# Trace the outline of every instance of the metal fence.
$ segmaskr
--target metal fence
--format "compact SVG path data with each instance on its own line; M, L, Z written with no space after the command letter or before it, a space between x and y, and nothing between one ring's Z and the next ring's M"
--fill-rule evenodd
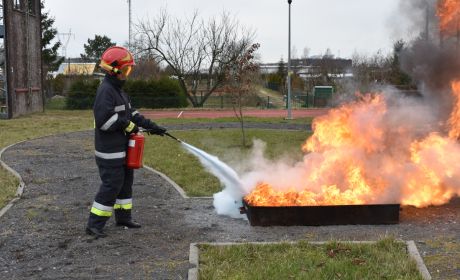
M149 108L153 109L164 108L169 108L192 107L189 101L184 99L184 97L159 97L143 96L138 94L131 96L131 103L136 108ZM286 97L269 97L271 96L262 97L254 95L243 97L241 106L246 107L264 109L283 109L287 108L287 104ZM312 94L299 94L292 96L292 108L296 109L305 108L311 108L326 107L329 99L316 97ZM201 108L220 109L231 109L235 104L237 107L236 101L233 97L224 95L220 96L211 96L206 99ZM67 109L89 109L93 107L95 95L80 94L67 97ZM199 95L197 102L201 101Z
M243 105L245 107L251 107L263 109L282 109L287 108L287 101L285 96L280 103L279 98L275 98L268 96L266 97L253 97L249 99L244 100ZM301 108L316 108L327 107L329 100L328 98L315 97L313 94L301 94L297 95L293 95L292 100L292 108L300 109ZM221 108L219 109L232 108L235 100L230 97L222 96L210 96L205 102L202 107L205 108Z

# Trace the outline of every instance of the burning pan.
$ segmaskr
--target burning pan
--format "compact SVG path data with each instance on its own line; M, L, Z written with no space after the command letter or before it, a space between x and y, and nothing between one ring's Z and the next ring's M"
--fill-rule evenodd
M246 214L250 222L251 226L311 226L334 225L363 224L364 225L389 224L397 224L399 221L399 214L400 204L366 205L351 205L329 206L302 206L284 207L250 206L243 198L243 207L240 208L242 214Z

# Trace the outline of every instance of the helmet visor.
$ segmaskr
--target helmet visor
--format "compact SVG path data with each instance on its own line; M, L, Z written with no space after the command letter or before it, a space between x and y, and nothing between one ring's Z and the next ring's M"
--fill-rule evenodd
M127 77L131 74L133 67L130 65L126 65L128 66L125 66L120 69L122 73L125 77Z

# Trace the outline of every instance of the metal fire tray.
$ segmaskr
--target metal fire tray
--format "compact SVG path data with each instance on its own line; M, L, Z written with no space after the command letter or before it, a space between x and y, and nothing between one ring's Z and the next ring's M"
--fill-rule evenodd
M246 213L251 226L312 226L335 225L341 225L358 224L365 225L388 224L395 224L399 223L399 214L400 204L364 205L351 205L329 206L294 206L290 207L266 206L250 206L243 198L243 207L240 208L242 214Z

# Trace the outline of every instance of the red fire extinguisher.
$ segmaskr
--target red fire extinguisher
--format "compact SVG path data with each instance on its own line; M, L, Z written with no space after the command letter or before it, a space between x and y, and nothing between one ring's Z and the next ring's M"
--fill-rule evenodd
M126 160L126 164L127 168L132 169L138 169L142 167L143 165L143 155L145 138L144 135L140 134L131 134L129 139Z

